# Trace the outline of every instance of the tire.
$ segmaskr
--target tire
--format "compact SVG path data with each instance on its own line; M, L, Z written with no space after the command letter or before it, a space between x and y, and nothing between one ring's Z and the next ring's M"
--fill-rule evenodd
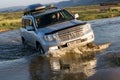
M45 52L41 45L40 44L40 43L35 44L37 45L37 50L38 50L40 54L44 54Z
M26 42L24 38L22 38L22 42L23 48L27 48L27 46Z

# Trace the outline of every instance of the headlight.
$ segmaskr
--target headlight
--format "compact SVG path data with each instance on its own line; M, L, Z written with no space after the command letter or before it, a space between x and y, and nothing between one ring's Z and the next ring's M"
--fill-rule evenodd
M87 33L88 32L91 30L91 25L89 24L85 24L87 25L83 26L83 33Z
M46 41L53 41L54 39L52 35L45 35L44 37Z
M58 36L58 34L56 33L53 34L45 35L44 38L46 41L51 41L55 40Z
M53 36L54 39L57 39L58 37L58 33L54 33Z

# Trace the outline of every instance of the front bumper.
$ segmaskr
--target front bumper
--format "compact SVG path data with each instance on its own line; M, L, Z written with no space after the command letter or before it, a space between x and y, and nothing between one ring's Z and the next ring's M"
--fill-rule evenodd
M52 43L48 45L49 44L45 45L44 46L45 52L53 51L58 50L62 48L73 47L78 45L79 46L83 46L94 41L94 35L93 31L92 31L88 33L83 36L80 37L75 39L70 40L63 42L58 43L60 44L56 43L52 44ZM64 46L65 44L65 47L61 47L59 46Z

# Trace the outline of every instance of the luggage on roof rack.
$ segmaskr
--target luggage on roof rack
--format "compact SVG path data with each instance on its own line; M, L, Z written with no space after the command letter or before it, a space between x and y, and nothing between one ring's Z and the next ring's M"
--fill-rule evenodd
M33 14L37 12L42 12L48 9L56 8L58 7L54 7L54 5L45 6L40 4L32 4L34 5L29 5L24 11L24 15L31 14Z
M33 5L29 5L24 11L24 15L31 14L36 11L45 9L46 7L46 6L39 4L31 4Z

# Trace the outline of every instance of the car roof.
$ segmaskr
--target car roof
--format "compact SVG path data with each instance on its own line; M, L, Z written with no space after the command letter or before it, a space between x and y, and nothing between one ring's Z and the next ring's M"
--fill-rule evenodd
M32 14L22 15L25 16L30 16L37 17L38 16L47 14L60 11L64 9L50 9L48 10L44 10L46 11L39 12Z
M35 17L42 15L51 13L56 12L64 9L49 9L47 10L46 10L42 12L34 14L32 15Z
M28 16L32 15L30 16L37 16L45 14L48 14L54 12L62 10L57 8L58 7L54 7L54 5L45 6L40 4L31 4L33 5L29 5L24 11L24 16L30 15Z

